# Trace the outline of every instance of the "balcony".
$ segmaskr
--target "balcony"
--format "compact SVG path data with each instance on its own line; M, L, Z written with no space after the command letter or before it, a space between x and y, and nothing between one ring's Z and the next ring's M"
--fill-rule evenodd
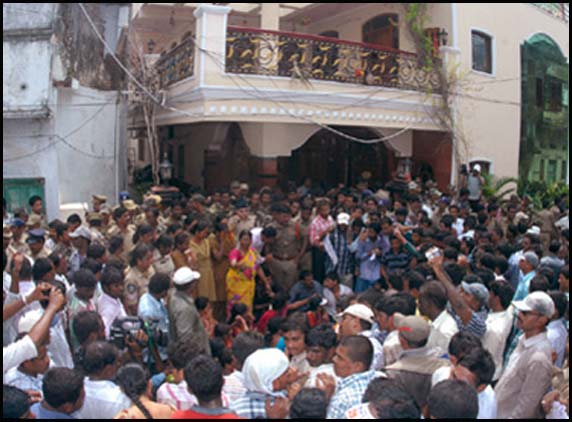
M228 74L258 75L272 77L283 77L308 81L312 80L364 85L375 87L385 87L433 93L440 93L441 89L439 77L440 59L434 58L435 65L430 70L421 66L416 54L382 47L374 45L305 34L237 27L229 26L227 31L225 64L224 71ZM193 39L189 37L161 56L155 65L163 88L187 78L193 76L195 47Z
M529 3L539 8L549 14L569 24L569 3Z
M439 93L441 88L438 72L441 64L435 59L436 66L428 70L420 66L417 55L409 52L384 48L374 45L304 34L235 27L228 27L226 51L226 72L230 73L288 77L306 80L314 80L387 87L428 92Z

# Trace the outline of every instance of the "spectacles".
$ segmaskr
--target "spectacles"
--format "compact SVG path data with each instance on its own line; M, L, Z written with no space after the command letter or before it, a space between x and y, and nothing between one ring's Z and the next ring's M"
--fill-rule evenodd
M538 316L542 316L541 314L535 311L521 311L521 313L525 316L534 315Z

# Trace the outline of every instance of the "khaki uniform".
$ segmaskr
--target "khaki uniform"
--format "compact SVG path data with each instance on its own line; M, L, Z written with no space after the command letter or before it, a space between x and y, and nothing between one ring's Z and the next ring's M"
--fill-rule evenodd
M48 258L51 253L51 252L45 245L38 254L35 255L31 253L28 254L28 255L32 260L34 263L37 259L42 258Z
M132 225L127 226L126 230L122 231L118 226L114 224L107 232L107 238L108 240L115 236L122 236L124 240L123 246L124 250L121 256L123 260L127 262L130 253L134 247L133 236L136 232L136 228Z
M258 226L261 227L266 227L272 224L273 223L273 219L270 212L269 208L260 207L260 209L255 213L257 217L258 221Z
M274 279L280 287L288 291L298 281L298 264L294 259L299 255L303 244L300 226L292 221L286 226L275 224L271 225L277 230L277 235L274 244L269 248L269 252L273 255L273 259L268 263L268 267Z
M18 242L16 239L12 239L11 244L12 249L16 252L26 255L30 255L30 250L25 240L26 235L22 235L21 239Z
M95 228L91 228L90 230L92 237L92 243L99 243L102 245L107 245L107 241L105 235L99 229Z
M546 249L549 245L552 239L557 237L557 235L554 224L555 220L554 214L551 210L543 209L538 213L537 218L540 224L540 231L541 229L540 239Z
M232 232L237 240L238 240L240 233L244 230L249 231L256 227L257 217L249 213L247 220L242 220L237 216L233 216L229 221L229 227Z
M300 271L305 270L312 271L312 257L311 248L308 248L302 257L300 261L299 266ZM306 222L300 220L298 224L299 224L301 235L303 241L307 239L307 243L309 246L310 242L309 238L310 232L310 226L312 221L311 219Z
M127 269L125 280L125 304L128 306L137 306L140 297L147 292L149 282L151 277L156 273L152 265L147 271L143 273L136 267L131 267Z

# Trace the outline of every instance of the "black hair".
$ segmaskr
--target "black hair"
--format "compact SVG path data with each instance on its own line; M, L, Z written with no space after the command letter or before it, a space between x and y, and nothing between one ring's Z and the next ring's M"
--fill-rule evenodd
M82 374L77 371L67 368L60 367L51 369L46 372L43 377L42 388L43 398L45 402L53 408L57 409L67 403L75 404L79 400L84 384L84 379Z
M103 341L97 341L87 345L83 361L83 366L87 374L88 375L100 373L106 366L114 364L118 358L118 349L113 344Z
M550 288L550 284L548 280L544 275L538 274L534 276L530 282L529 289L529 293L532 293L536 291L548 292Z
M375 230L373 231L377 234L378 234L382 231L381 226L379 223L371 223L366 227L369 229Z
M209 223L205 220L200 220L192 227L191 232L191 234L194 235L205 230L205 229L209 228Z
M409 281L409 289L412 290L414 289L419 290L425 282L426 280L424 276L417 271L410 270L405 273L404 272L403 278Z
M66 222L71 225L80 224L82 223L81 217L77 214L72 214L67 218Z
M55 232L56 232L56 236L59 237L63 236L65 232L70 228L69 224L65 223L62 222L58 220L54 226Z
M559 291L550 291L548 293L555 305L555 308L558 314L558 318L563 318L568 310L568 299L564 293Z
M110 269L112 268L117 270L121 273L124 274L126 269L126 267L124 263L120 258L113 256L108 259L106 265L105 270Z
M227 335L231 332L231 327L229 324L225 323L217 323L214 329L214 333L213 333L215 337L223 337Z
M448 213L441 218L440 223L444 225L446 229L451 229L453 224L454 224L454 217Z
M138 261L144 259L145 257L148 253L153 251L153 250L152 246L145 244L140 244L135 247L135 249L130 253L130 257L129 264L132 268L136 266Z
M278 311L282 310L287 304L289 299L288 294L287 292L280 291L275 294L271 301L272 307L273 310Z
M382 299L376 303L375 308L377 311L385 313L389 317L398 312L404 315L414 315L415 311L411 312L409 303L405 297L395 294L396 295L389 296Z
M195 305L199 313L206 309L209 303L209 299L207 297L203 296L200 296L195 299Z
M370 368L373 357L373 347L371 341L365 337L360 335L344 336L339 345L347 348L349 358L353 363L357 362L362 363L364 367L364 371L366 371Z
M98 243L93 243L88 246L86 256L93 259L98 260L104 257L106 253L106 248L102 245Z
M150 279L148 287L149 293L157 295L161 294L169 290L171 283L171 279L169 275L164 273L155 273Z
M132 239L134 244L138 244L142 236L144 236L154 232L156 230L153 226L146 224L139 226L134 234Z
M173 223L175 224L170 224L167 228L165 233L167 236L171 236L175 234L178 231L182 229L182 225L178 223Z
M408 209L404 207L401 207L395 211L395 215L398 216L405 216L405 218L408 214Z
M441 310L445 310L448 300L447 293L445 289L441 283L437 282L430 282L423 285L420 292L420 295L428 300L436 307Z
M186 367L184 371L184 376L191 393L196 396L199 402L207 402L212 401L220 397L224 382L222 366L211 357L202 355L193 359Z
M120 207L116 209L113 213L113 217L115 220L119 220L124 214L128 212L128 211L125 207L121 206Z
M73 273L71 282L78 287L95 288L97 284L96 278L93 272L89 270L85 269L80 269L74 273Z
M285 333L291 331L298 331L302 332L305 337L309 331L309 327L303 314L304 318L298 317L297 314L292 314L282 326L282 331Z
M492 271L486 268L480 268L482 269L477 269L474 273L475 277L476 275L480 280L487 288L488 289L490 285L496 278L495 273ZM469 276L468 276L464 279L467 280Z
M228 324L233 324L237 316L244 316L248 311L248 307L246 304L242 303L236 303L232 306L231 311L231 313L228 322Z
M29 203L30 207L33 207L37 201L42 201L42 199L41 197L37 195L33 195L33 196L29 198Z
M557 240L552 240L554 241L551 241L548 249L550 250L548 251L554 254L558 253L561 247L561 243Z
M444 270L451 279L451 280L455 286L459 286L463 280L463 279L465 275L465 270L459 265L455 263L451 264L444 266Z
M155 246L158 250L160 247L171 248L174 246L174 241L172 237L167 235L163 234L156 240L155 245Z
M264 341L265 347L271 347L272 337L280 331L282 326L284 322L284 317L277 316L270 319L267 324L266 333L264 337Z
M32 280L33 276L32 265L28 259L23 259L22 264L22 266L19 274L20 280L24 281L27 280ZM10 264L10 271L13 272L14 270L15 261L13 259Z
M476 419L479 409L477 391L466 382L457 380L446 380L439 383L432 388L427 400L429 409L430 416L439 419Z
M264 340L263 336L259 333L252 331L248 331L239 334L232 342L232 353L241 368L244 363L246 358L256 351L264 347Z
M510 283L502 279L493 281L488 287L490 292L496 296L500 299L501 306L506 310L510 305L514 296L515 290Z
M388 277L388 281L389 285L399 292L403 291L403 279L401 274L399 274L393 273L395 274L390 274Z
M263 229L261 234L269 238L273 238L277 236L277 232L275 228L273 227L267 227Z
M247 236L252 240L252 235L250 231L248 230L243 230L239 233L238 240L239 240L244 236L246 235Z
M478 387L482 385L488 385L492 383L495 370L495 364L492 356L489 351L483 348L474 348L462 357L458 362L458 364L466 368L475 375L477 380L476 385Z
M457 261L459 252L458 251L458 250L454 248L448 247L449 248L445 248L443 254L445 258L450 260Z
M32 270L33 276L33 280L37 282L41 281L45 281L44 277L54 269L54 265L53 265L52 261L47 258L38 258L35 262ZM27 262L27 259L23 260Z
M203 346L199 346L197 343L185 341L180 341L169 344L167 351L168 359L175 369L179 370L184 369L188 362L198 356L202 353L207 353Z
M148 375L145 370L141 365L134 363L126 365L118 370L116 378L116 382L125 394L136 406L143 414L146 419L153 419L152 415L146 407L141 403L140 398L146 391L148 383Z
M324 391L317 388L305 388L300 390L293 400L290 407L290 419L326 419L328 408L328 399Z
M378 419L419 419L421 415L420 409L414 397L395 383L381 382L384 381L389 381L382 378L378 378L373 380L368 388L376 381L381 385L377 388L378 392L370 401L373 406L375 412Z
M84 262L81 264L80 269L88 270L94 274L96 274L102 271L103 267L101 263L96 260L92 258L86 258Z
M20 419L28 413L31 405L30 396L24 391L16 387L4 384L3 387L3 406L2 419Z
M310 330L308 334L305 337L305 343L307 347L321 347L327 350L334 348L337 344L337 336L334 330L330 325L322 324Z
M498 268L501 275L506 273L509 267L509 264L507 259L503 256L496 256L495 259L495 269Z
M384 293L374 288L370 288L358 295L357 299L359 303L364 304L372 309L376 303L384 297Z
M111 254L115 254L119 249L121 247L124 245L124 240L123 236L117 235L118 236L113 236L109 241L109 245L108 249L110 253Z
M91 334L97 332L102 328L103 322L102 317L95 311L83 311L76 314L73 318L71 322L71 327L80 345L81 344L85 343Z
M469 332L458 332L451 338L448 349L448 354L455 357L459 359L466 354L471 350L475 348L481 348L482 346L481 340L473 334Z
M340 282L340 278L337 272L333 271L326 274L325 279L330 279L335 282L338 283Z
M116 268L108 265L103 272L100 281L102 287L110 286L111 285L121 283L124 281L124 276L122 272Z

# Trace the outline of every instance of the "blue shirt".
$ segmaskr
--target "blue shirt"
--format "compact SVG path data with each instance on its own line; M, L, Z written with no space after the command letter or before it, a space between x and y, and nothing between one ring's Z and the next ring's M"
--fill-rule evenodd
M311 288L306 287L306 285L301 281L299 281L291 288L290 293L290 298L289 303L293 303L298 301L307 299L315 294L322 296L323 290L323 286L314 280ZM297 309L299 311L305 312L305 311L309 310L309 304L307 304Z
M359 242L356 257L360 265L360 278L370 281L378 280L381 276L380 274L381 262L381 257L377 256L372 260L371 258L372 250L378 248L383 251L383 241L378 237L373 243L369 237L368 237L365 242Z
M44 408L41 404L43 402L38 402L33 404L30 409L32 413L36 416L36 419L76 419L69 415L64 413L49 410Z
M517 288L514 296L512 301L517 301L524 300L528 296L529 292L530 283L532 279L536 276L536 271L532 271L527 274L523 276L522 271L519 275L519 280Z
M356 405L360 404L366 389L371 381L379 375L377 372L369 370L371 371L354 374L341 380L331 401L328 410L328 419L343 419L346 411Z

